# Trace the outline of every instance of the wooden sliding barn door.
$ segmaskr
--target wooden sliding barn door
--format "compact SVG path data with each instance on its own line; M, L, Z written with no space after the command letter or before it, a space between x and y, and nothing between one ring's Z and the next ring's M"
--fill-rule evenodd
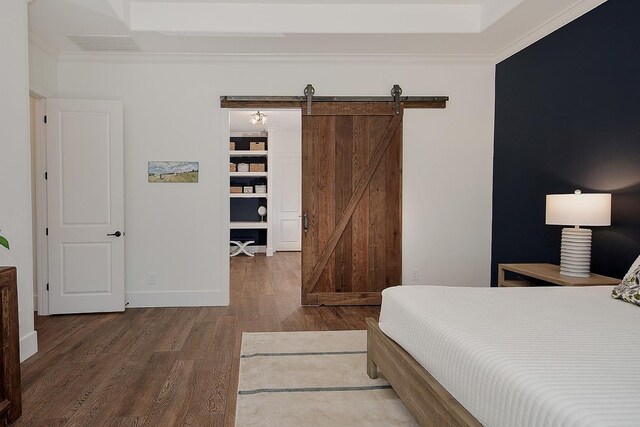
M396 114L396 105L385 102L323 102L314 104L310 115L302 108L302 204L303 220L302 253L302 304L349 305L380 304L382 289L401 284L402 127L402 107Z

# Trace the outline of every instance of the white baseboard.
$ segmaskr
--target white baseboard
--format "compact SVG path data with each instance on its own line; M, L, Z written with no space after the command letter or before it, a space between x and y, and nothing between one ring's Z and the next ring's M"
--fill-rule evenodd
M225 306L229 305L229 300L228 295L219 290L212 291L168 291L146 292L126 292L127 308L162 307L187 307L210 306Z
M37 340L37 331L32 331L24 336L20 338L20 361L22 362L24 361L33 355L38 351Z

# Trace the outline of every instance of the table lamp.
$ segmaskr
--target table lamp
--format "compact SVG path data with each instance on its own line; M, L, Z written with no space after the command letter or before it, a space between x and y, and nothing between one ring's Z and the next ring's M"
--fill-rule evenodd
M574 194L552 194L546 196L546 225L572 225L574 228L562 228L560 275L585 278L590 277L590 266L592 231L579 226L609 226L611 222L611 194L593 193L584 195L580 190L576 190Z

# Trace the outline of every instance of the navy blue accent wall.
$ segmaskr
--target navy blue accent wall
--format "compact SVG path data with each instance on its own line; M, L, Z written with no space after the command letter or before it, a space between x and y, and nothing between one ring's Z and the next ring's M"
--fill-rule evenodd
M592 272L621 278L640 252L640 25L640 2L632 0L610 0L597 8L499 64L496 70L496 93L492 249L492 284L497 283L497 264L511 262L542 262L559 263L561 226L545 226L545 194L570 193L579 188L585 192L612 192L612 227L593 227Z

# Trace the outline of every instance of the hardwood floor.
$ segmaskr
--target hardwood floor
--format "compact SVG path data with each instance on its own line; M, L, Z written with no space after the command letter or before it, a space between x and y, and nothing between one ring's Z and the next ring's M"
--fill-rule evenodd
M378 317L379 307L300 307L300 253L280 253L273 257L236 257L231 259L231 303L229 307L168 308L130 309L123 313L51 316L35 317L39 341L39 352L22 364L23 400L23 415L14 426L230 426L234 424L241 332L271 331L366 329L364 317Z

